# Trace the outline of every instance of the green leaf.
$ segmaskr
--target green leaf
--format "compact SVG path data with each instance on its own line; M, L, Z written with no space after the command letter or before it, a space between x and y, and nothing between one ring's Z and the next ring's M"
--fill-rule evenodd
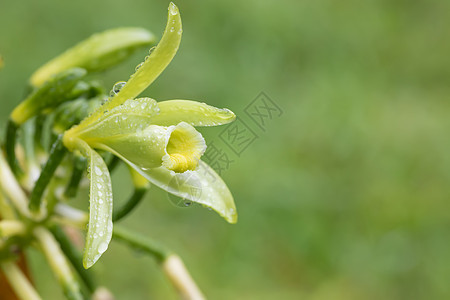
M214 170L204 162L200 161L198 168L194 171L187 171L183 173L176 173L164 167L144 170L138 167L129 161L124 160L133 168L152 183L172 194L179 197L193 202L198 203L215 211L230 223L237 223L237 213L232 194L224 182Z
M182 30L181 18L177 7L172 3L170 3L167 24L163 36L158 44L151 53L137 70L120 90L120 91L111 98L97 113L92 115L86 122L90 122L96 119L97 115L101 113L101 111L109 110L125 102L126 100L135 98L151 84L163 71L171 61L177 52L181 40Z
M113 227L112 218L113 198L112 193L111 178L107 166L99 154L82 141L78 139L78 149L88 158L90 186L90 198L89 221L86 237L85 249L83 255L83 266L87 269L93 265L107 249L112 236Z
M77 124L96 109L100 106L101 101L100 97L87 100L82 98L69 102L63 104L58 107L55 111L54 115L53 129L58 133L62 133L73 125Z
M27 98L15 108L11 114L11 119L17 124L22 124L29 119L46 109L53 108L64 102L78 97L78 93L72 94L71 92L77 84L86 74L86 70L78 68L73 68L60 73L49 80L45 82L45 84L38 88Z
M165 126L175 125L181 122L185 122L193 126L214 126L226 124L234 121L236 117L234 113L227 109L220 109L200 102L188 100L169 100L158 102L158 106L160 110L159 114L153 117L152 122L154 124Z
M53 75L74 67L80 67L85 69L89 72L100 71L108 68L119 63L131 55L137 49L142 46L146 46L154 43L155 39L153 34L142 28L118 28L96 34L83 41L47 63L36 71L31 77L30 81L33 86L40 86Z

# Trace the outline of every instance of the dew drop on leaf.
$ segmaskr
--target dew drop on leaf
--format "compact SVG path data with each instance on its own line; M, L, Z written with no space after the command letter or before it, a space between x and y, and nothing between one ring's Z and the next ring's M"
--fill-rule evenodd
M101 176L103 173L100 168L96 166L95 169L95 171L96 175Z
M138 71L139 69L143 64L143 61L142 63L138 64L135 69L135 71Z
M126 83L125 81L120 81L116 83L115 83L111 91L110 92L110 97L114 97L117 93L119 93L122 88Z
M152 47L149 49L149 55L153 54L152 53L156 48L156 46Z

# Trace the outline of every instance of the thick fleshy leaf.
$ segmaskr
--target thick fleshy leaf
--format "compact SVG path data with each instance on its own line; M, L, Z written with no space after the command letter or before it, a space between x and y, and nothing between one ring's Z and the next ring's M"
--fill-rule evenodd
M176 124L183 121L193 126L214 126L226 124L234 121L236 117L234 113L227 109L222 109L211 106L201 102L186 100L169 100L158 102L158 106L160 110L158 115L155 115L152 120L153 124L168 126Z
M99 97L93 99L87 100L83 98L68 102L61 105L55 110L54 114L53 129L58 133L62 133L73 125L77 124L88 115L100 106L101 99Z
M194 171L187 171L183 173L176 173L164 167L149 169L142 169L128 161L124 160L133 168L152 183L172 194L176 196L192 202L198 203L215 211L230 223L237 223L237 213L232 194L224 182L214 170L204 162L200 161L198 168Z
M135 98L151 84L163 71L171 61L178 50L181 39L182 31L182 27L180 15L178 9L174 3L170 3L167 24L163 36L158 44L137 70L120 90L117 94L116 94L98 111L98 115L102 111L109 110L125 102L126 100ZM85 121L90 122L96 118L95 114Z
M113 200L110 174L105 163L99 154L82 141L80 139L77 143L80 151L88 158L89 164L90 194L90 202L88 230L86 236L86 241L83 256L83 264L86 269L91 267L107 249L112 236L113 225L112 220L112 216Z
M127 100L124 104L102 114L92 123L81 122L78 126L72 128L65 133L64 138L64 143L67 148L71 149L75 148L73 143L78 139L82 139L89 143L93 141L117 135L123 135L132 134L145 128L150 125L152 116L158 113L158 108L155 100L148 98L140 98L133 100Z
M119 63L131 55L137 49L142 46L153 44L156 41L154 35L146 30L141 28L118 28L96 34L83 41L47 63L37 70L32 76L30 80L33 86L40 86L53 75L74 67L80 67L85 69L89 72L100 71Z
M34 90L34 92L15 108L11 114L11 119L17 124L22 124L32 117L46 109L53 108L64 102L77 98L80 95L77 93L72 93L73 90L80 81L86 74L86 70L79 68L74 68L65 71L53 77L40 87Z

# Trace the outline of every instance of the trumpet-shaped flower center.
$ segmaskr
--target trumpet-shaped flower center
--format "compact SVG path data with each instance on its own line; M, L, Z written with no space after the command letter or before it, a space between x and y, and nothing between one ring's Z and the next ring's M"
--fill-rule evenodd
M184 122L180 122L179 124L167 127L155 125L151 125L144 129L130 134L119 134L97 138L89 138L85 140L90 147L106 150L111 152L125 160L130 162L144 170L155 168L163 166L170 170L179 173L195 169L201 156L206 151L206 144L201 134L192 126Z
M191 126L183 122L176 125L170 135L166 148L166 154L163 158L163 164L165 167L178 173L184 172L188 170L194 170L197 166L199 159L206 149L206 145L204 140L200 133Z

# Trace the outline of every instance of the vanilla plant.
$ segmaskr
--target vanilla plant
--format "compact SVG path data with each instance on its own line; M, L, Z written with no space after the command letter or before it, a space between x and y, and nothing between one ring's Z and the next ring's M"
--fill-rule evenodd
M68 299L84 299L98 296L105 290L96 286L88 269L99 260L113 237L132 247L146 251L160 262L162 269L183 297L199 299L203 296L185 269L179 257L146 237L133 233L115 224L132 211L143 197L149 186L153 184L186 201L197 203L215 211L231 224L238 220L232 195L222 179L201 159L208 144L195 127L223 125L233 121L236 117L230 110L217 108L203 103L190 100L157 100L140 95L161 73L175 56L181 40L182 26L178 8L171 2L166 28L157 46L150 49L150 53L126 82L118 82L108 95L94 79L102 71L124 60L137 49L154 44L154 35L142 28L118 28L94 35L39 68L30 78L30 93L12 112L8 122L5 142L0 157L0 265L18 296L23 299L41 299L15 262L26 247L35 246L42 251ZM135 192L122 207L115 208L110 175L118 161L124 162L129 168ZM69 206L80 187L86 169L89 181L89 213ZM83 255L65 232L67 225L83 230L87 229ZM199 187L200 193L192 188Z

